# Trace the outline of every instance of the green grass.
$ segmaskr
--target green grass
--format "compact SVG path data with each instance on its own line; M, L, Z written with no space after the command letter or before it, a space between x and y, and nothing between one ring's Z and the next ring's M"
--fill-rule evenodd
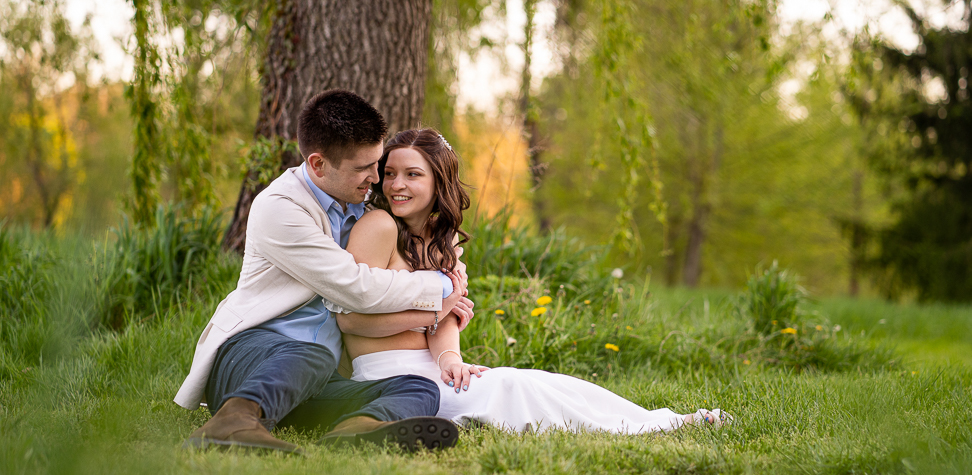
M104 324L112 311L103 278L116 268L115 243L94 243L0 228L0 336L0 473L498 473L967 473L972 463L972 350L972 308L960 306L896 305L874 300L826 299L799 303L795 315L797 335L782 334L772 327L761 333L744 305L746 293L659 288L641 281L617 281L597 265L596 250L579 247L560 236L537 238L515 233L519 249L467 249L470 258L494 261L493 277L481 276L472 283L479 313L463 336L467 356L491 364L511 364L562 371L592 380L642 405L689 412L701 407L722 407L736 416L736 424L724 430L690 429L668 434L619 437L602 434L511 434L489 428L463 431L458 447L443 452L402 454L392 447L333 449L315 444L322 432L278 431L278 436L304 446L306 457L181 450L182 439L209 417L202 411L188 412L170 402L189 366L193 344L220 299L235 285L235 274L219 269L187 286L164 285L142 291L143 301L126 302L126 324L116 331ZM529 277L509 263L518 259L549 259L545 264L528 264ZM551 295L546 314L531 316L538 296ZM238 260L224 255L215 261L220 269L239 266ZM556 245L570 245L569 252L543 252ZM604 347L607 343L618 344L618 353Z
M898 305L876 300L830 299L820 303L821 309L843 322L848 332L862 333L874 340L885 341L916 362L934 364L953 364L972 367L972 307L965 305L931 304L904 304Z

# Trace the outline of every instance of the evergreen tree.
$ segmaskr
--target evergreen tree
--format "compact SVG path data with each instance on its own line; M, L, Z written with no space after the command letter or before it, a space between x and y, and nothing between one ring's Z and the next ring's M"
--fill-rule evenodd
M972 32L969 27L972 0L951 0L946 6L959 2L964 4L964 29L931 28L928 22L907 5L899 5L909 16L920 43L913 53L882 42L857 48L868 50L877 59L864 62L871 76L897 82L899 97L892 108L873 106L881 101L873 91L882 89L873 87L858 96L855 104L863 116L883 115L883 124L896 124L905 146L889 153L875 153L871 163L893 183L905 189L904 198L895 203L896 221L891 225L874 233L880 249L873 262L883 278L883 289L887 296L894 297L905 291L915 291L919 300L972 301L972 176L968 173L972 164L972 104L969 91L969 73L972 68Z

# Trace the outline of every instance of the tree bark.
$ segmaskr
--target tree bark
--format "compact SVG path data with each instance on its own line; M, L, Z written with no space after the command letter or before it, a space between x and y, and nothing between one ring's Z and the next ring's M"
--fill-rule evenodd
M263 91L255 136L293 141L297 140L297 118L305 102L317 93L334 88L351 90L365 98L383 114L391 133L418 126L423 106L432 0L278 0L269 37L262 72ZM249 170L242 184L232 222L223 242L223 248L243 252L247 220L251 202L267 184L256 184L256 170ZM282 152L278 174L290 167L299 165L302 159L298 153Z

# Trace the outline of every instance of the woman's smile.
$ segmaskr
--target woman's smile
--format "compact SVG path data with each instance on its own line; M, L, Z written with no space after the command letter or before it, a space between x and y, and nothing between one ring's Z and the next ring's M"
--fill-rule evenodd
M389 203L393 214L405 220L409 225L419 229L423 228L435 205L435 186L428 161L417 150L410 148L394 149L389 155L383 171L383 177L382 190Z

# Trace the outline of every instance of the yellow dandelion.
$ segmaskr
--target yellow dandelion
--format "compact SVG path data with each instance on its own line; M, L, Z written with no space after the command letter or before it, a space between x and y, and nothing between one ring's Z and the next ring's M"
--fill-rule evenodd
M531 316L536 317L542 315L547 312L547 308L545 307L537 307L531 311Z
M816 325L815 329L818 331L824 330L822 329L824 328L820 325Z
M610 343L606 343L608 344L605 344L605 348L616 352L619 352L620 348L616 345Z
M505 315L505 311L501 309L499 309L495 311L495 315L499 315L500 316Z
M584 300L583 304L588 305L591 303L591 300Z
M633 327L629 326L626 326L626 330L633 330Z
M549 296L540 296L536 301L537 305L543 306L548 304L552 302L552 298Z
M751 363L751 361L747 359L743 361L743 364L746 365L750 365Z
M782 328L781 333L786 334L791 334L795 335L797 332L798 331L794 328L792 328L788 327L788 328L783 329Z
M772 325L774 325L774 326L778 324L777 320L772 320Z

